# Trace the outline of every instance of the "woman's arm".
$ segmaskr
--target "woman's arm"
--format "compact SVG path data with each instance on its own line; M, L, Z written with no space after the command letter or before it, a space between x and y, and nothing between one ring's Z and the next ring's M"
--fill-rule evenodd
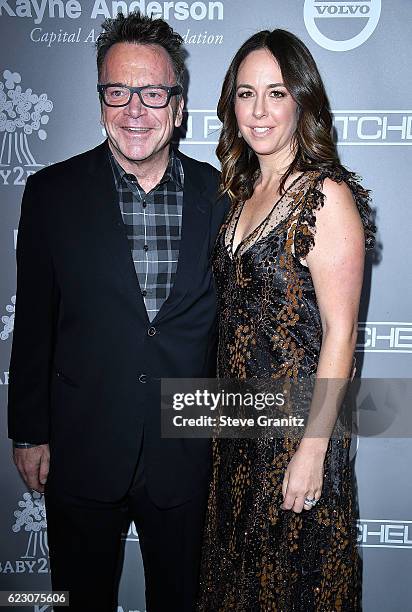
M316 377L328 381L327 386L322 382L319 394L315 386L314 397L321 396L322 402L313 402L305 434L287 469L283 486L284 500L283 507L298 512L302 510L305 497L320 498L323 476L323 463L329 440L336 420L345 381L350 377L357 334L358 311L363 278L365 243L363 226L350 190L345 184L326 179L323 186L325 198L324 206L316 213L316 234L314 247L307 255L306 261L312 276L322 323L323 337Z

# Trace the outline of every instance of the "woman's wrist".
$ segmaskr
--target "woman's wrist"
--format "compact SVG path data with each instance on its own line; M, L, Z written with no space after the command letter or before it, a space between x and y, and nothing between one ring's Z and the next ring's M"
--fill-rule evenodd
M326 454L329 442L329 439L324 437L320 438L310 437L306 437L304 436L301 441L299 447L300 450L310 453L314 455L324 457Z

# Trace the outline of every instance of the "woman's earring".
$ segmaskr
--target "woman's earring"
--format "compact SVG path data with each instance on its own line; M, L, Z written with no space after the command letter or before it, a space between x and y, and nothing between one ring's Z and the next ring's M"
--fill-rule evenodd
M239 129L237 134L238 136L238 138L242 138L242 135L240 129Z

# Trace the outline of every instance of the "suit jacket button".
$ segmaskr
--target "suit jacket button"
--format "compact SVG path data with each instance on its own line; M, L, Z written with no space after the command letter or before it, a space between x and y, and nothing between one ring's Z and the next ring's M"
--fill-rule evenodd
M154 327L150 327L147 332L150 337L154 336L157 332L156 328Z
M141 375L140 373L139 379L138 379L140 383L146 383L147 381L147 375L143 373Z

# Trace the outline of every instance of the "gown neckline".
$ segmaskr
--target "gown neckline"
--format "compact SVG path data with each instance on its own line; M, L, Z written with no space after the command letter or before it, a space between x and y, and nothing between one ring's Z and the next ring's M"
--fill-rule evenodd
M279 197L275 202L267 214L257 226L253 230L243 237L241 241L237 245L235 250L233 250L234 240L238 225L245 203L245 202L239 203L239 210L234 226L231 231L231 235L227 244L227 249L230 259L234 260L241 246L255 234L270 217L274 210L287 194L294 185L306 174L303 172L296 178L295 178ZM281 224L284 220L283 219L276 227Z

